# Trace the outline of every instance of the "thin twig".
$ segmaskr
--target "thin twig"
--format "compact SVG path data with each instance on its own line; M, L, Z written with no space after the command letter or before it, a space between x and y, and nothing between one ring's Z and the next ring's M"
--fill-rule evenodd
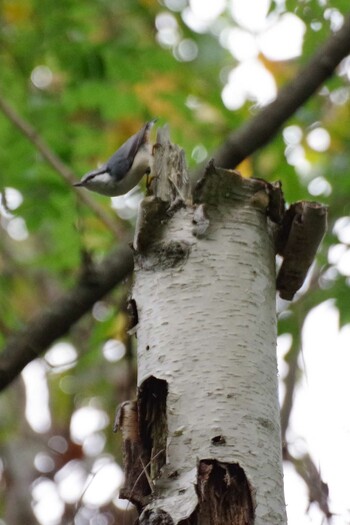
M309 508L312 502L316 502L319 506L320 509L324 514L328 521L333 515L329 508L329 489L327 484L323 480L320 471L316 466L310 455L306 453L302 456L298 458L292 455L286 447L284 453L284 460L290 462L294 467L296 471L304 481L308 489L309 497Z
M2 96L0 96L0 109L9 120L36 148L40 152L42 156L70 186L77 180L72 170L70 170L52 150L38 133L32 125L25 120L16 112ZM106 227L114 233L119 239L122 234L121 230L117 226L116 222L112 220L100 205L86 193L82 191L77 191L76 193L79 199L90 208Z

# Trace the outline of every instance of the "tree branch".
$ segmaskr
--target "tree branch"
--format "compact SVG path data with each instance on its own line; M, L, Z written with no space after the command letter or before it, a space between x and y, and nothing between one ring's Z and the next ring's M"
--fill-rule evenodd
M52 309L46 310L30 323L19 333L13 335L0 358L0 390L4 388L20 373L24 366L46 349L57 337L62 337L79 318L90 309L93 304L123 279L133 269L132 254L125 247L107 257L98 270L98 283L96 287L80 283L58 301ZM303 69L298 76L283 88L274 102L264 108L259 114L230 136L215 156L216 164L224 168L233 168L248 156L272 139L282 125L322 84L332 74L339 63L350 51L350 16L339 31L331 36ZM61 175L70 184L74 179L74 175L49 148L30 125L17 115L11 107L0 96L0 109L37 148L43 156ZM83 199L109 228L116 231L116 227L100 207L85 194L79 192L79 198ZM102 270L105 264L109 271L104 275Z
M74 174L51 149L41 137L32 125L23 119L8 103L0 94L0 109L17 129L33 144L43 157L70 186L77 180ZM106 227L114 233L119 239L122 232L117 226L116 222L110 218L103 208L92 198L86 192L76 192L77 196L90 208Z
M132 251L127 245L108 255L101 264L87 274L67 293L29 322L27 326L12 336L1 354L0 365L0 391L13 381L28 363L39 356L57 339L67 333L77 320L90 310L93 304L109 292L131 272L133 267L133 260Z
M319 470L316 466L310 455L306 453L302 456L298 458L292 455L286 447L283 456L285 461L288 461L292 463L296 471L304 481L308 489L309 497L309 509L312 502L316 502L319 506L320 509L324 514L328 521L333 515L329 508L329 489L327 483L324 482L322 478Z
M216 165L228 169L233 169L247 157L271 140L281 127L322 85L334 72L339 63L350 53L350 16L345 21L343 27L329 38L294 79L281 89L276 99L264 108L258 114L230 136L219 150L213 155Z

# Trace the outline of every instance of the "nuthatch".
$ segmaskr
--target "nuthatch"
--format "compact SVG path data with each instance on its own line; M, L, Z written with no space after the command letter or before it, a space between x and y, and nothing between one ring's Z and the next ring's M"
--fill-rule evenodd
M153 119L145 124L139 131L128 139L112 156L108 161L99 168L85 174L82 178L80 182L73 184L77 187L83 187L89 190L108 196L117 196L125 194L135 187L144 175L150 173L152 165L152 147L150 143L150 131L157 119Z

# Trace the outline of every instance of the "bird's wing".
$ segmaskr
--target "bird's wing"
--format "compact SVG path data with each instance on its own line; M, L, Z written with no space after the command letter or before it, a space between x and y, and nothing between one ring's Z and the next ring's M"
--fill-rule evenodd
M122 179L132 166L136 154L142 145L149 141L149 132L156 119L148 122L135 134L128 139L113 155L107 162L107 167L110 174L118 180Z
M123 150L126 143L108 160L107 165L108 171L113 178L117 181L122 180L131 167L135 156L127 156L129 151Z

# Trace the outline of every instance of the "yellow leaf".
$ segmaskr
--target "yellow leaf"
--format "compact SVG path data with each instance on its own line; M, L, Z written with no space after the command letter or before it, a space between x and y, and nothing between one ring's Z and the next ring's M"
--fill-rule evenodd
M252 163L251 162L249 158L246 158L238 165L236 169L240 172L243 177L247 178L251 178L253 175Z
M14 24L28 21L30 19L31 11L31 7L29 3L25 2L8 1L4 3L3 10L3 15L6 23L10 24Z

